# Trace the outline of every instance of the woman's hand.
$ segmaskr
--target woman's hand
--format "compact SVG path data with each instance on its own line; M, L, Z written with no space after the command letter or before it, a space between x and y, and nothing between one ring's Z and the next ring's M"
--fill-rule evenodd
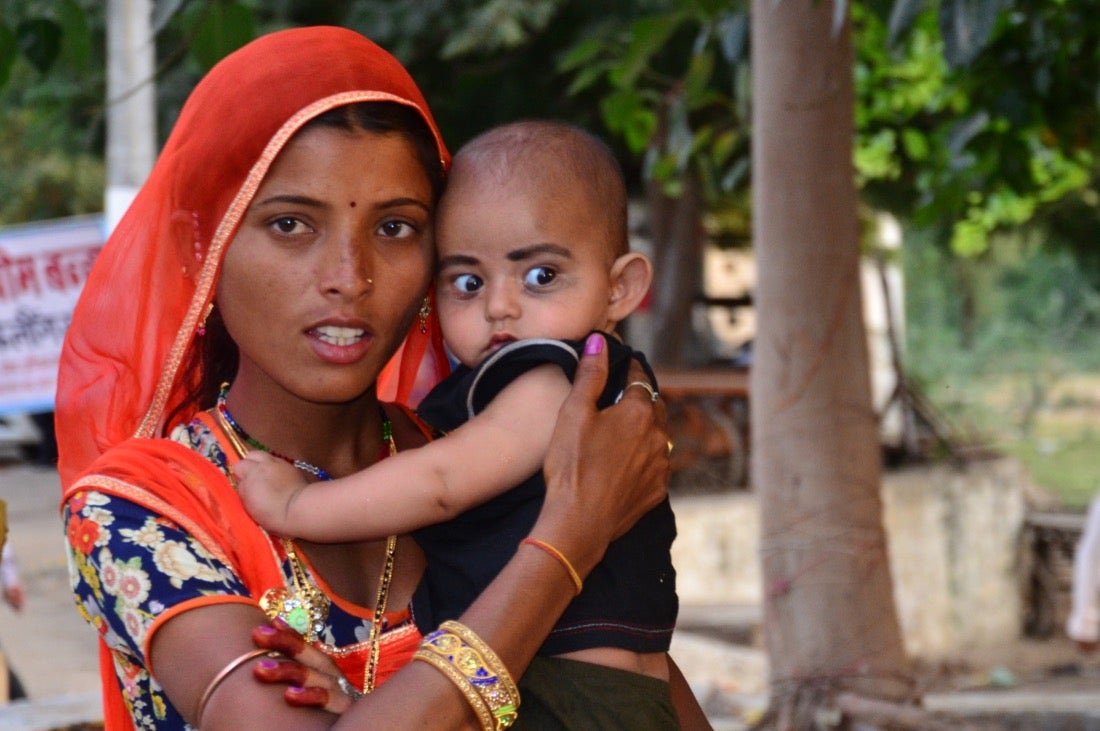
M288 685L283 696L289 705L303 707L316 707L335 714L343 714L359 696L353 697L354 690L331 658L305 641L295 632L279 620L274 620L271 626L265 625L253 630L252 640L259 648L277 651L286 656L289 660L264 659L253 666L253 676L263 683Z
M620 403L600 411L594 406L606 382L608 367L604 339L598 335L591 335L576 374L573 389L561 408L544 466L547 485L547 500L532 535L556 545L585 574L601 559L608 543L627 531L641 516L659 504L666 496L669 473L669 444L665 421L665 406L659 399L655 402L643 388L627 388ZM633 363L627 382L647 379L638 363Z

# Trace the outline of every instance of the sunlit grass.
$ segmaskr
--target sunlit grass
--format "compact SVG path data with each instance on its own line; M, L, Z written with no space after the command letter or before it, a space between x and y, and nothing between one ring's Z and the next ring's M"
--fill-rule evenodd
M1100 373L1074 373L1061 375L1045 385L1045 392L1029 423L1023 423L1024 400L1029 397L1033 379L1020 375L1002 377L992 381L975 380L968 384L969 402L964 409L973 418L991 448L1019 458L1027 468L1035 484L1059 500L1068 509L1083 509L1100 490Z

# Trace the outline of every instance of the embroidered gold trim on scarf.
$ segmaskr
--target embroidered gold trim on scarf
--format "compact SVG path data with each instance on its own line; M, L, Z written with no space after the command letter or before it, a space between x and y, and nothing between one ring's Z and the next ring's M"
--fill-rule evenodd
M311 119L337 107L364 102L390 101L408 106L418 111L433 134L440 152L444 149L438 132L427 116L427 112L411 100L387 92L369 91L353 91L338 94L313 102L291 117L273 136L250 171L244 183L223 217L207 250L191 303L171 348L167 362L155 390L152 402L134 435L139 438L155 436L180 365L204 309L212 299L212 293L225 249L238 227L241 219L267 174L275 158L294 134Z

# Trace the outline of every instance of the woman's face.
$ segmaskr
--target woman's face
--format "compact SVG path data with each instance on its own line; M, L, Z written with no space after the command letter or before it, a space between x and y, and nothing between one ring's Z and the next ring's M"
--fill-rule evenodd
M433 201L430 183L412 145L403 135L341 130L317 126L304 129L285 146L258 190L225 257L215 298L228 332L241 350L237 381L249 380L252 387L281 389L303 399L328 403L348 401L367 391L406 334L429 282L433 258L431 221Z

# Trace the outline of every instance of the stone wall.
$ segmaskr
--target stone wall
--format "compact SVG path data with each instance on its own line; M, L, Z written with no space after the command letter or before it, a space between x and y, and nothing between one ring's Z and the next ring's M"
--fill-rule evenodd
M963 656L969 649L992 646L1019 637L1023 612L1017 572L1019 539L1025 516L1025 472L1017 460L1004 458L969 462L966 466L936 465L911 467L886 473L883 488L884 514L898 613L910 655L931 660ZM757 501L750 492L722 496L672 497L680 534L673 548L681 601L687 609L700 606L760 606L761 580L757 551L759 528Z

